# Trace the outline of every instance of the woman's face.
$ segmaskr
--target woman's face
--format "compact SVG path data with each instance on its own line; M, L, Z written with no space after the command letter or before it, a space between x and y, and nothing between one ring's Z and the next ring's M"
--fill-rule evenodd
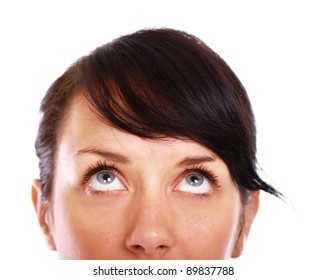
M41 202L40 182L35 180L32 194L41 225L51 247L58 251L60 259L224 259L240 255L247 234L258 207L258 193L253 194L251 202L247 205L243 205L239 191L231 177L226 164L210 150L195 142L167 138L159 140L148 140L123 132L104 123L91 111L87 103L81 96L74 100L62 125L59 138L52 194L48 202Z

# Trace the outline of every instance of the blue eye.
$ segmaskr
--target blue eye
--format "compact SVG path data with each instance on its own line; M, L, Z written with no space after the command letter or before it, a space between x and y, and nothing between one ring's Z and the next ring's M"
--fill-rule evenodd
M190 185L194 187L198 187L202 185L204 181L204 176L200 174L191 174L187 175L185 179L186 179L186 182Z
M95 191L101 191L105 192L106 191L125 190L125 186L122 183L116 176L115 172L113 171L105 170L97 173L92 176L89 182L89 183L88 187Z
M195 172L194 172L187 174L178 185L176 188L177 191L181 191L186 192L197 194L207 194L211 192L212 191L212 187L210 183L207 178L203 175L199 173Z
M103 172L98 173L96 177L98 182L102 184L109 184L113 182L116 178L116 176L114 174L110 172L105 171Z

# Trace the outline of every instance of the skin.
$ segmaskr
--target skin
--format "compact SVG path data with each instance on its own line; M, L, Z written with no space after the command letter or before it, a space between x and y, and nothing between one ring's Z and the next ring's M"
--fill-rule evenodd
M178 140L170 138L155 140L142 139L136 136L121 131L103 122L92 111L83 97L76 97L72 102L69 112L64 119L59 136L54 182L51 196L47 201L41 199L41 185L39 180L34 180L32 188L32 198L40 224L50 248L57 251L61 259L226 259L240 256L252 223L258 209L259 199L259 192L253 192L249 204L243 205L239 191L231 177L226 164L210 150L195 142ZM117 170L114 181L110 184L100 184L96 174L83 180L84 175L91 166L96 166L99 161L111 165ZM212 184L208 179L193 171L199 165L214 175L216 183ZM186 179L202 178L203 182L198 187L189 185ZM113 170L107 170L104 175Z

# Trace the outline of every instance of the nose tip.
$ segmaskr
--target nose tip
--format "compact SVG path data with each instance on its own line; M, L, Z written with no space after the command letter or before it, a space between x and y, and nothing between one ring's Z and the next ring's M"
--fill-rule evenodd
M128 249L134 254L138 256L145 256L149 258L159 258L164 256L168 252L172 245L172 240L167 232L163 230L159 230L159 228L155 228L151 230L149 229L144 232L141 231L145 229L137 228L132 233L126 244Z

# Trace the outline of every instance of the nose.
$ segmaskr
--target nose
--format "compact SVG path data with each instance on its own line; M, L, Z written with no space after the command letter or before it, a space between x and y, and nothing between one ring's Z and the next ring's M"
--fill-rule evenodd
M172 220L171 214L167 207L169 207L161 201L151 202L144 202L144 199L133 207L132 215L130 217L130 230L126 240L126 246L130 252L132 252L136 257L141 258L157 259L162 258L170 251L174 244Z

